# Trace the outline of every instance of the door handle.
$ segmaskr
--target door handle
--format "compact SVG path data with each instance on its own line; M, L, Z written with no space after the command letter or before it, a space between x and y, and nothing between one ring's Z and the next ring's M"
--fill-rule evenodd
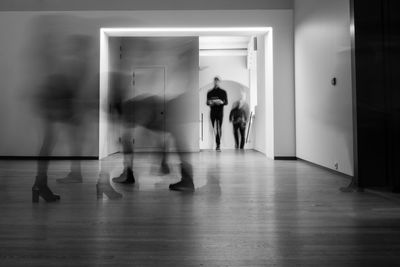
M203 113L201 113L201 141L203 141Z

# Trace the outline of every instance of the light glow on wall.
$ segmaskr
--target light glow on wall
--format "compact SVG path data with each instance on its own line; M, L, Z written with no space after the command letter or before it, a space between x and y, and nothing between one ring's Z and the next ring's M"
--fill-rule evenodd
M110 36L164 36L167 32L168 36L172 36L171 33L175 33L175 36L202 36L200 35L215 33L219 35L232 35L232 33L244 33L244 35L250 35L265 34L271 30L271 27L175 27L148 27L150 28L143 27L138 28L101 28L100 31Z

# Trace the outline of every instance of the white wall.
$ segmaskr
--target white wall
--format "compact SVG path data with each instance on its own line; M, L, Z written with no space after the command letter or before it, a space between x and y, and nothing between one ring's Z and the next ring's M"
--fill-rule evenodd
M275 155L295 156L294 131L294 117L293 106L294 98L293 65L293 29L292 10L243 10L231 11L209 10L207 11L76 11L56 13L70 18L68 23L63 23L63 30L71 32L75 32L89 36L94 39L93 56L90 63L93 70L92 76L95 81L99 67L99 28L104 27L210 27L214 26L227 27L272 27L274 36L273 40L274 50L274 102L281 112L275 114L274 122L279 130L285 134L275 137ZM22 156L37 155L42 134L42 128L37 122L37 117L20 98L26 96L26 90L29 90L29 80L19 74L24 72L24 66L27 62L26 53L26 44L32 44L28 33L35 34L32 30L32 20L38 16L52 13L46 12L0 12L0 33L2 37L0 55L0 88L1 92L0 105L3 109L0 124L5 126L0 130L0 156ZM98 156L99 138L98 112L90 126L87 134L89 138L85 143L84 156ZM69 155L67 148L63 143L54 150L54 155ZM91 89L98 98L98 79L96 84L92 85ZM29 134L25 133L29 128Z
M203 127L203 140L200 144L200 149L210 149L215 148L215 143L210 118L210 108L206 104L206 96L208 91L212 89L213 85L213 79L216 75L220 76L223 81L220 87L227 91L228 99L228 105L224 107L224 117L223 121L221 147L224 149L233 149L235 144L232 129L232 125L229 121L229 114L232 107L232 104L240 98L240 87L243 86L247 96L247 103L250 103L249 78L249 71L247 68L247 56L201 56L199 61L200 69L199 77L200 93L200 113L203 113L204 118ZM253 148L253 144L251 143L246 144L246 148Z
M280 135L275 136L275 128L279 121L285 118L284 114L278 114L277 119L275 115L275 111L282 102L275 100L275 96L277 93L275 89L274 80L275 73L274 70L276 62L273 55L273 33L271 31L265 35L257 36L257 50L256 54L257 58L257 105L255 109L254 125L255 127L255 149L262 152L268 157L272 159L277 156L276 149ZM293 142L294 136L292 138L285 140L288 142ZM286 90L282 90L287 92L290 100L291 92ZM289 117L295 115L288 112Z
M296 104L296 141L297 157L333 169L336 161L339 165L339 171L349 175L353 175L352 103L350 41L350 10L349 0L295 0L295 64ZM331 86L331 77L337 77L337 86Z
M270 142L272 136L267 136L268 133L273 135L273 127L271 127L273 120L273 107L270 105L267 106L267 95L269 95L269 104L273 103L273 92L267 88L266 83L266 75L261 75L266 72L266 68L265 63L266 53L265 48L266 36L257 36L257 50L256 54L257 74L256 80L257 86L257 105L255 108L254 127L255 125L255 143L254 145L255 149L265 154L271 158L274 156L274 146L273 142Z
M88 107L87 113L81 115L86 118L80 131L83 136L82 140L84 144L82 154L84 156L96 156L98 152L98 76L99 60L98 56L99 46L98 34L95 34L95 29L88 19L68 16L58 16L57 20L51 20L54 24L45 24L49 20L39 17L40 13L10 12L0 12L1 47L0 52L0 106L4 108L0 121L1 126L0 133L0 156L37 156L44 136L42 121L38 115L38 110L35 104L35 98L41 89L40 84L51 71L41 63L49 57L49 51L57 51L57 45L50 45L44 49L39 48L39 41L47 39L44 33L48 28L61 29L55 32L57 36L71 36L71 34L83 34L92 38L92 54L88 56L90 71L87 76L86 84L80 93L87 100L86 107ZM70 155L70 143L65 133L67 129L64 125L58 124L57 129L57 143L53 155L61 156ZM85 34L92 31L93 34ZM81 22L82 26L78 27Z

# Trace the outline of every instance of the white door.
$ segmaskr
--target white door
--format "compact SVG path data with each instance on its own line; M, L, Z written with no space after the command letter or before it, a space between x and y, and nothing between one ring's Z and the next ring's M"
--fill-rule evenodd
M131 97L145 101L149 97L156 97L162 101L162 105L148 106L149 111L143 110L143 116L155 116L150 119L159 127L160 131L150 130L142 126L137 126L133 131L134 145L135 151L159 151L164 149L165 145L165 118L164 114L165 106L164 104L165 100L165 67L161 66L151 66L149 67L133 67L131 72L133 77L132 86Z

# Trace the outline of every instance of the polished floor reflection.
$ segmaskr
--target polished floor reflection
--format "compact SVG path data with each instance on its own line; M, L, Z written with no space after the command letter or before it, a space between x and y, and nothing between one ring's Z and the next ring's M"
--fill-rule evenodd
M49 170L49 183L52 189L61 195L61 201L54 203L31 203L31 182L36 170L36 161L0 161L0 266L140 266L144 265L163 266L375 266L393 266L400 262L400 204L368 193L341 193L338 189L348 183L347 178L300 161L271 161L255 151L224 151L220 153L212 151L191 154L194 171L195 193L182 193L168 190L168 185L177 180L179 173L178 158L171 155L171 173L160 177L157 157L152 154L136 154L134 165L136 184L132 186L111 184L124 197L114 200L97 198L96 187L100 165L99 161L82 161L83 184L56 184L56 178L65 176L69 170L69 161L53 161ZM122 165L122 157L115 154L104 161L111 171L111 177L118 175Z

